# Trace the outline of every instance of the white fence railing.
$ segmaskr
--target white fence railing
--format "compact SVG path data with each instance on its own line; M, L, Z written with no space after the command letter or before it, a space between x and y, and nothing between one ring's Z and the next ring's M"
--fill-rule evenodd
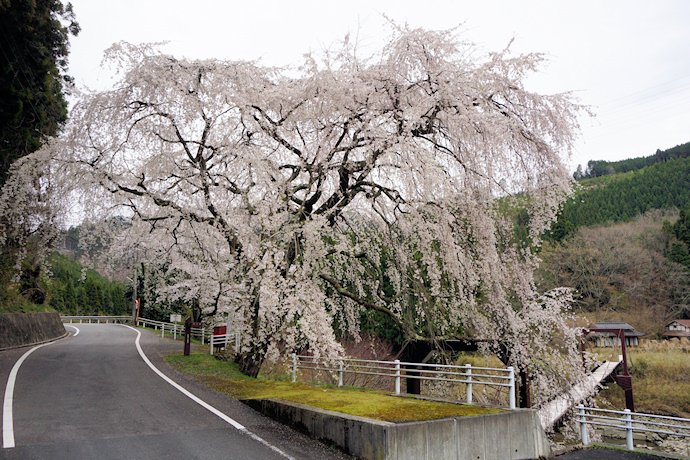
M228 344L234 341L236 351L239 347L239 335L234 333L228 333L226 334L212 335L209 341L210 349L210 354L213 355L214 351L214 347L216 348L223 347L227 349Z
M98 324L103 323L132 323L132 315L127 316L121 315L123 316L61 316L62 323L94 323Z
M449 365L412 363L396 361L382 361L338 358L333 365L309 356L301 356L292 354L291 376L292 382L296 381L298 369L317 371L325 371L338 376L338 386L343 386L343 375L348 373L389 377L395 380L395 394L401 394L401 378L459 383L466 384L466 398L468 404L472 404L472 385L484 385L508 388L509 409L515 409L515 377L513 367L497 368L475 367L468 364L463 366Z
M137 326L140 326L152 328L156 331L160 331L162 338L166 332L173 335L173 339L177 340L177 336L184 338L185 328L184 324L180 324L167 322L157 321L144 318L137 318ZM200 328L191 328L191 336L200 339L202 345L209 341L213 335L213 329L202 327Z
M627 409L621 411L587 408L582 405L577 405L577 420L580 425L580 431L582 442L585 446L590 444L587 429L587 425L617 428L625 431L626 439L626 446L628 450L633 450L633 432L653 433L690 439L690 419L631 412Z

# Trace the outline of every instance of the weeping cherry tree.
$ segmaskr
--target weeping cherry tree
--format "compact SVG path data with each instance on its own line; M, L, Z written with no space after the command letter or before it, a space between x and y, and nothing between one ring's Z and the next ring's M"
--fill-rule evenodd
M347 39L336 52L307 56L300 68L289 72L251 62L176 59L148 45L114 44L106 57L120 67L120 79L112 90L82 93L63 135L48 147L75 190L80 190L85 211L131 216L133 224L121 239L122 247L145 240L169 269L164 295L198 301L208 314L231 311L245 338L237 359L244 373L256 376L263 359L304 346L323 357L341 353L333 327L357 336L361 311L381 311L411 340L436 340L461 336L479 337L496 350L508 343L507 363L534 371L536 388L548 394L549 375L564 374L576 361L575 332L566 325L567 290L537 293L532 278L540 236L552 221L571 184L564 163L574 139L581 108L569 94L539 95L524 88L524 80L543 60L539 54L513 56L508 49L483 56L471 45L459 41L456 32L397 29L381 52L364 59ZM529 219L528 238L514 238L513 216L518 208Z

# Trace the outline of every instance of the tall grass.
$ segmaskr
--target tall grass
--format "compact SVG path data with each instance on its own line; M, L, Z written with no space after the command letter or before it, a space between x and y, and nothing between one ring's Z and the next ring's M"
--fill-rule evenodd
M690 418L690 340L686 339L665 341L643 341L640 347L632 348L627 348L629 371L633 379L633 394L636 412L641 412ZM614 383L610 383L607 388L599 393L604 398L599 402L604 406L608 405L616 409L625 408L625 399L623 390Z

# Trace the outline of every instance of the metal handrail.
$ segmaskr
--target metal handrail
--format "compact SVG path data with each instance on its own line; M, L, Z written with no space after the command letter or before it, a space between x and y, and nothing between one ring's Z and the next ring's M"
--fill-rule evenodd
M681 437L690 437L690 419L675 417L632 412L627 409L621 411L593 408L586 408L582 405L578 405L577 421L580 425L580 429L582 442L585 446L589 444L589 439L586 426L589 425L601 426L621 429L626 431L626 446L628 450L634 450L633 439L633 435L634 431L662 434ZM675 421L686 424L684 425L657 422L650 420L642 420L639 418L660 420L667 421ZM648 426L666 428L677 430L686 431L686 433L676 431L660 430L647 428ZM587 413L592 412L607 414L621 415L621 417L613 417L606 415L602 415ZM609 420L612 423L604 423Z
M132 316L120 315L104 316L90 315L86 316L72 315L60 315L61 319L63 323L73 323L79 321L79 323L93 323L100 324L102 320L107 324L111 322L116 323L128 322L132 322Z
M387 377L393 377L395 381L396 394L400 394L400 381L402 377L423 380L439 381L465 384L468 405L472 403L472 385L477 384L509 388L509 409L515 409L515 379L513 367L500 368L474 367L468 364L463 366L421 363L415 363L395 361L384 361L336 358L333 362L336 366L329 366L326 361L312 356L305 356L292 354L292 382L296 382L297 369L324 371L338 374L338 385L343 386L343 374L347 373L359 375L373 375ZM472 370L492 371L507 375L474 374ZM464 379L452 378L452 376L458 376L465 377ZM443 376L451 376L449 379Z
M177 339L177 335L184 336L184 324L165 322L143 318L137 318L137 326L141 325L144 327L149 327L152 325L156 331L161 330L161 337L163 337L166 331L172 334L174 339ZM212 330L209 328L202 327L200 328L191 328L191 336L199 338L203 346L212 335Z

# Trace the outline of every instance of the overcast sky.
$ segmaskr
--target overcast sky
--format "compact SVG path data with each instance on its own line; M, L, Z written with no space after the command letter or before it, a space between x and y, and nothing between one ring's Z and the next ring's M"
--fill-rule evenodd
M596 114L596 119L582 119L582 135L569 162L571 169L592 159L618 160L643 156L690 141L690 0L632 0L618 1L596 0L416 0L350 0L337 2L322 0L70 0L82 29L80 36L71 38L70 72L78 84L104 90L109 86L108 73L99 68L103 51L115 42L123 40L132 43L170 41L165 51L178 57L257 60L266 65L298 65L304 52L323 50L350 33L366 51L379 49L388 36L385 16L396 22L429 29L445 29L461 25L464 37L486 51L500 51L515 37L511 50L518 52L543 52L550 60L539 74L528 81L529 88L544 94L574 90L581 102L590 105Z

